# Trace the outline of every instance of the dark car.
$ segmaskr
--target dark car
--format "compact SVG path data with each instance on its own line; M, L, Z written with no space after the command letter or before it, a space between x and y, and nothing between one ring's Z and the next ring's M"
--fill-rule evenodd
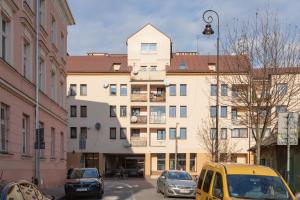
M31 183L27 181L23 180L15 182L10 182L3 185L1 183L0 188L0 200L21 200L36 199L51 200L56 199L52 196L44 195L38 188L38 187Z
M68 199L72 199L73 197L80 196L95 196L100 199L101 199L103 194L104 188L104 184L103 179L99 172L97 168L75 168L73 169L68 171L68 176L65 185L65 190L66 198Z

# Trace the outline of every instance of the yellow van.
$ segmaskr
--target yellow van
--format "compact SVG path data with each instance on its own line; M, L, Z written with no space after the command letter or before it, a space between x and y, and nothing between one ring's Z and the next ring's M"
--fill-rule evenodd
M207 163L203 167L198 180L197 187L196 200L232 200L239 199L282 200L294 200L295 198L289 187L281 176L271 168L257 165L252 165L228 163Z

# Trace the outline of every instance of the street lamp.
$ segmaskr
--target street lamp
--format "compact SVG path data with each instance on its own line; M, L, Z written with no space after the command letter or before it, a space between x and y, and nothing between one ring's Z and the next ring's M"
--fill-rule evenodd
M205 35L210 35L214 34L214 30L212 29L211 24L212 23L214 19L212 15L210 14L214 14L217 18L217 61L216 65L217 81L216 103L216 131L215 150L215 162L218 162L219 160L218 152L219 132L219 39L220 35L219 30L219 16L217 12L213 10L206 10L203 14L203 20L206 24L206 25L202 33Z

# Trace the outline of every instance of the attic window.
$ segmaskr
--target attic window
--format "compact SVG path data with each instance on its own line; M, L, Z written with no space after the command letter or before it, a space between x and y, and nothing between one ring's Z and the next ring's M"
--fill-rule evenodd
M119 63L114 63L113 66L113 70L115 71L119 71L121 66L121 64Z
M208 69L211 71L216 71L216 63L208 63Z
M180 63L179 65L179 69L184 70L182 69L186 69L186 64L184 63Z

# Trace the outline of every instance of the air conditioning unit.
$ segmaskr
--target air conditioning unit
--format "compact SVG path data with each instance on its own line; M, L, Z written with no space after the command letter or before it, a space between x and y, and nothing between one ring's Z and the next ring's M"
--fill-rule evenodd
M131 120L132 123L136 123L138 119L137 116L133 116L132 115Z

